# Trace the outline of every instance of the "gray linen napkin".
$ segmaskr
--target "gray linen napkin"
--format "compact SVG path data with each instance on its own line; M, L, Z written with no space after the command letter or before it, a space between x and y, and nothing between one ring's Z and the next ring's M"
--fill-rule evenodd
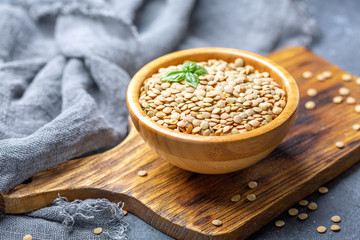
M293 44L309 45L317 33L315 22L307 17L303 9L290 0L266 1L235 0L231 1L209 0L205 1L183 0L154 1L128 0L124 1L108 0L55 1L47 0L16 0L12 5L0 5L0 192L8 190L39 172L81 155L103 150L118 144L127 134L127 111L125 101L126 88L131 76L140 67L153 58L174 50L193 47L214 46L232 47L264 54L278 47ZM106 236L90 236L88 231L74 230L70 235L58 222L66 221L66 216L60 214L65 208L65 204L39 210L25 216L10 216L0 213L0 236L6 236L6 239L16 239L27 233L32 233L38 239L101 239ZM125 225L119 224L121 231L111 235L115 240L124 238ZM84 226L95 218L80 217L78 221ZM106 200L85 200L100 205ZM108 218L97 215L96 218L108 222ZM53 229L44 234L46 227ZM21 229L13 228L21 225ZM76 202L77 206L83 202Z

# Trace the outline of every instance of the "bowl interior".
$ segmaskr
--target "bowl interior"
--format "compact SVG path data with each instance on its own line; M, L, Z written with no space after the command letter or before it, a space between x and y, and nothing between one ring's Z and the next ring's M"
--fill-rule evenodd
M204 141L232 141L238 139L244 139L256 136L279 126L295 113L299 102L299 92L295 81L288 72L278 65L270 60L252 53L234 49L220 48L199 48L197 49L189 49L168 54L154 60L146 65L135 74L129 85L127 95L127 100L130 113L131 113L142 122L160 134L166 134L170 137L180 138L185 140ZM265 71L269 73L272 78L277 82L286 93L287 97L287 103L282 113L275 119L269 123L256 129L244 133L231 135L219 136L204 136L188 134L174 131L160 125L151 120L142 109L138 101L141 88L145 80L157 72L159 68L181 64L185 61L193 61L197 62L206 61L209 59L221 59L231 63L238 57L244 58L245 65L251 65L257 70L261 72Z

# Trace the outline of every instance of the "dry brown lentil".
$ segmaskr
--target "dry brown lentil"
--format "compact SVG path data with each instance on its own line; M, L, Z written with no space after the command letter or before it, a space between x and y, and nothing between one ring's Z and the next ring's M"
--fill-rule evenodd
M209 61L197 63L208 69L208 74L204 76L199 76L200 82L196 89L188 86L184 81L177 83L161 82L160 77L169 71L182 69L181 65L164 68L159 69L158 73L145 80L144 85L141 89L139 102L146 114L157 123L175 131L208 136L215 136L243 133L262 126L272 121L282 112L286 105L286 93L281 88L279 84L271 78L269 73L265 72L260 72L253 67L244 63L243 59L239 58L233 63L228 63L222 60L211 59Z
M353 130L358 131L360 130L360 124L355 124L352 126Z
M341 220L340 216L334 215L336 216L332 216L331 219L331 221L335 222L333 223L337 223L341 222Z
M253 181L252 181L248 183L248 187L252 189L256 188L258 186L257 182Z
M142 170L138 172L138 175L141 177L143 177L147 176L147 171L143 170Z
M317 90L313 88L309 88L307 91L307 95L311 97L313 97L317 95Z
M97 227L99 228L96 228L93 230L94 234L98 235L102 233L103 229L101 227Z
M275 226L280 228L284 226L285 226L285 222L282 220L278 220L275 222Z
M297 203L301 206L307 206L309 202L306 200L302 200Z
M324 71L322 74L322 76L326 78L327 80L327 78L331 78L333 76L331 72L329 71Z
M360 113L360 105L356 105L355 108L355 112Z
M299 219L302 220L306 220L308 218L308 214L304 213L300 213L298 216Z
M255 201L256 199L256 195L252 194L248 194L247 197L248 200L251 201Z
M309 110L311 110L315 109L316 105L314 101L307 101L305 104L305 108Z
M216 226L221 226L223 224L221 220L217 219L216 219L212 221L212 224Z
M309 78L313 77L313 73L310 71L306 71L302 73L302 77L306 79L311 79Z
M343 81L351 81L352 80L352 76L349 74L343 74L341 78L342 78Z
M32 235L28 234L26 235L21 239L26 240L32 240L33 239Z
M336 96L333 98L333 102L337 104L341 103L343 101L343 97L341 96Z
M326 227L322 226L318 226L317 229L318 232L321 233L325 233L326 231Z
M335 143L336 147L340 149L344 148L345 146L345 144L343 142L339 141Z
M353 97L347 97L346 102L349 104L355 104L356 103L356 99Z
M324 194L328 193L328 188L323 186L319 188L318 191L319 193Z
M339 94L345 96L349 95L350 94L350 90L348 88L344 87L343 87L339 89Z
M298 209L294 208L290 208L288 211L288 214L291 216L295 216L299 213Z
M241 198L242 197L238 194L233 196L232 195L231 200L233 202L238 202Z
M336 232L341 230L340 226L333 224L334 225L330 225L332 226L330 227L332 231Z
M310 202L308 205L308 209L313 211L317 210L318 207L316 203L314 202Z
M123 210L124 217L125 216L126 216L128 212L125 210Z

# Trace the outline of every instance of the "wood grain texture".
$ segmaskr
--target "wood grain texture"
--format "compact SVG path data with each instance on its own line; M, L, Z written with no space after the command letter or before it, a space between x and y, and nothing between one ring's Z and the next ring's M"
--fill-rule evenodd
M242 171L221 175L204 175L189 172L176 167L160 159L143 141L133 128L126 140L112 149L101 154L70 161L34 176L31 183L19 185L7 193L2 194L0 198L0 208L7 213L19 213L31 211L49 205L59 193L71 200L77 198L81 199L105 197L113 201L124 201L126 209L143 219L156 228L177 239L243 239L259 229L298 201L313 192L321 185L335 177L360 160L360 131L354 131L351 126L360 121L360 115L354 111L354 105L332 103L332 97L336 95L339 88L345 86L351 89L351 94L360 103L360 87L353 82L345 82L341 80L342 70L301 47L292 47L272 53L269 57L287 69L298 82L301 99L297 118L286 138L266 159ZM310 70L317 74L329 69L335 76L321 83L315 77L309 80L304 79L300 76L304 70ZM311 111L304 109L304 103L311 99L317 103L317 108ZM311 98L306 95L306 90L311 87L316 88L320 93L315 97ZM245 201L248 193L254 193L258 197L255 202ZM239 202L234 203L229 200L234 194L241 194L242 198ZM258 181L258 188L248 189L247 183L253 180ZM347 146L343 149L337 149L334 145L336 141L343 141ZM224 224L216 228L210 222L215 219L220 219ZM137 172L145 169L148 173L148 177L138 177Z

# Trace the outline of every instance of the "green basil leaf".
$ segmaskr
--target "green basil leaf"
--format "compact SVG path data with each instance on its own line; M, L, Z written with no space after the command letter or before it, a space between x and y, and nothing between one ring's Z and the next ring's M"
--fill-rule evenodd
M184 71L178 70L174 71L172 71L165 74L160 78L161 81L178 82L182 81L185 77L185 75Z
M203 67L199 65L197 65L196 68L195 73L199 76L200 76L204 75L208 73L207 70Z
M190 62L185 62L182 67L184 68L182 69L186 72L190 72L192 73L196 70L197 64L194 62L188 61Z
M193 73L191 73L187 72L186 75L185 79L186 83L188 83L191 87L196 88L199 82L199 79L197 74Z

